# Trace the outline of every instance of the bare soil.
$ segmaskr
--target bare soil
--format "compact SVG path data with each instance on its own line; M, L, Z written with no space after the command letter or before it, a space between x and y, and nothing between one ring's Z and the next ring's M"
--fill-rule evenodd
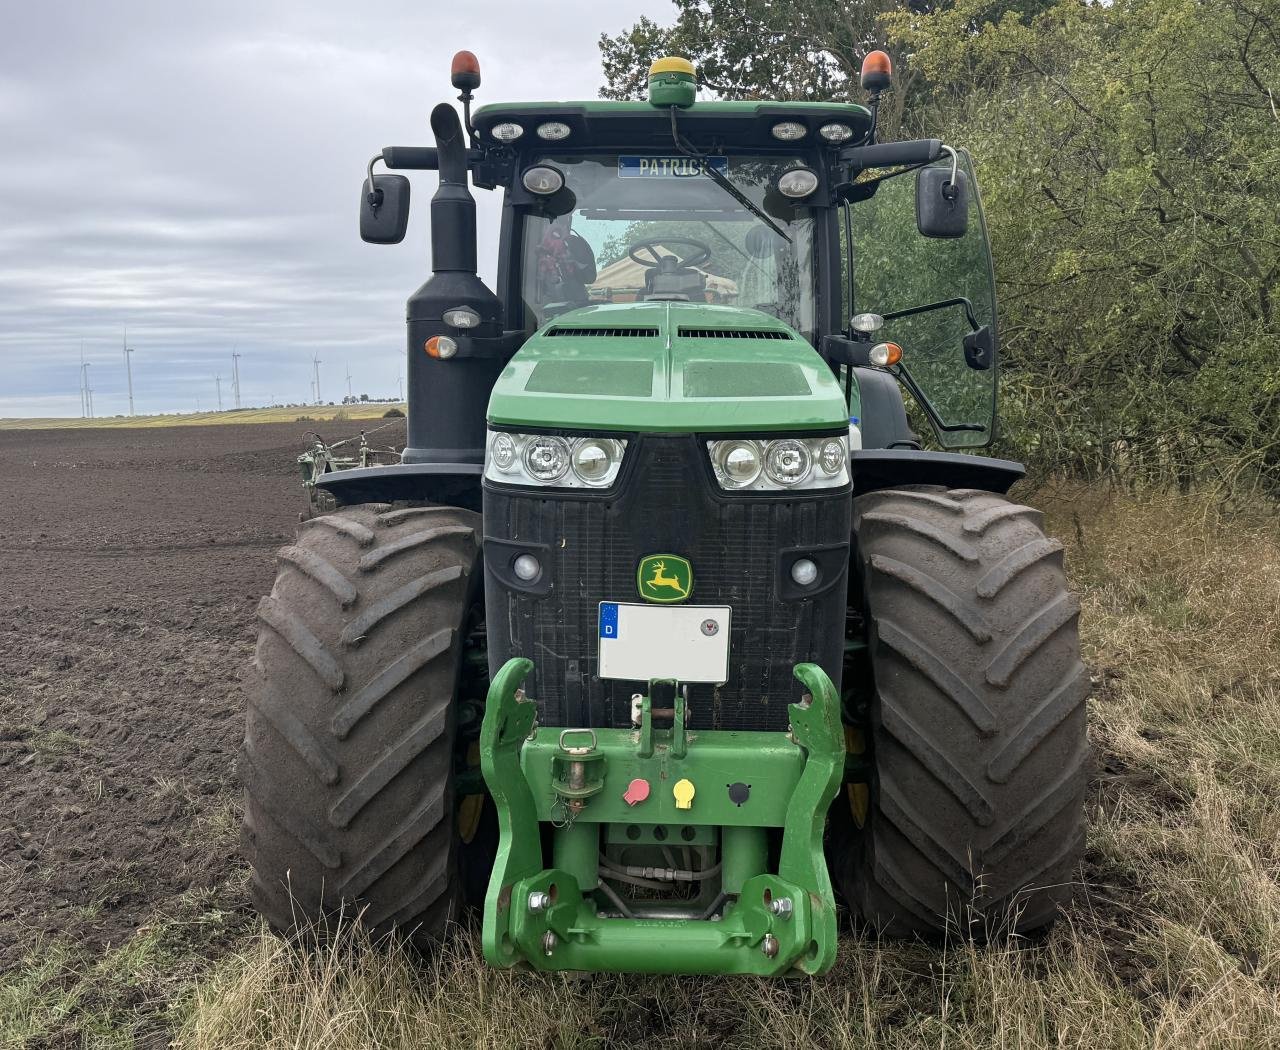
M92 950L125 941L150 917L185 893L224 887L242 865L233 847L238 811L234 761L242 733L240 672L252 653L255 603L273 584L275 550L290 539L304 503L296 461L311 423L141 429L0 430L0 596L0 955L2 973L38 945L62 937ZM330 442L359 433L360 423L322 427ZM378 434L378 444L403 444L403 422ZM225 907L243 910L243 901L233 893Z

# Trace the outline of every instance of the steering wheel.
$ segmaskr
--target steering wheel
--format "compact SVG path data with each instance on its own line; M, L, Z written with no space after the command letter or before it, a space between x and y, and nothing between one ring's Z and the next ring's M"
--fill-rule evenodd
M679 256L675 267L681 269L695 267L707 262L712 254L712 250L707 244L690 238L676 237L666 237L637 242L630 247L628 257L633 261L647 268L661 267L664 256L659 254L658 248L668 248L673 245L694 249L692 253ZM648 253L649 259L640 257L638 253L643 251Z

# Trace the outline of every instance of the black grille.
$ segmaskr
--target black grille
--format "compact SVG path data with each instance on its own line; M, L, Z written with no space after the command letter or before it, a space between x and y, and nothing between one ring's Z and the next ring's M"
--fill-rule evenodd
M685 338L712 339L791 340L791 333L774 329L718 328L698 328L681 326L678 330L679 336Z
M546 336L551 337L604 337L627 338L656 338L659 333L657 327L582 327L556 326L547 331Z
M535 680L526 687L538 704L543 725L629 726L631 696L648 684L597 679L598 603L604 599L635 603L637 562L648 553L673 553L689 558L694 570L693 604L733 606L729 680L724 686L691 685L692 727L782 730L788 722L786 707L802 693L791 673L795 662L816 661L839 682L846 600L844 575L816 599L784 601L778 596L780 551L808 545L825 548L849 542L851 500L848 493L787 499L723 498L704 464L705 443L692 437L637 437L630 442L618 497L611 499L568 498L485 486L484 513L487 561L494 564L527 542L542 560L551 591L540 596L515 590L491 571L487 575L487 625L491 666L495 668L513 654L534 660Z

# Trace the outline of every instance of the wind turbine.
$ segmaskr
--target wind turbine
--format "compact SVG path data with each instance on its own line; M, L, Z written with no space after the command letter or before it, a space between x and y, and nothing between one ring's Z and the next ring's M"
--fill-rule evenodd
M130 355L134 352L133 348L128 347L127 342L127 329L123 329L122 346L124 358L126 366L128 390L129 414L131 417L135 415L134 398L132 386L131 367Z

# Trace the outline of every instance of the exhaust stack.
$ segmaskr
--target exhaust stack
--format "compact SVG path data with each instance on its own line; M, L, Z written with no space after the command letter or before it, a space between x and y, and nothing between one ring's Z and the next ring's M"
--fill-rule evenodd
M499 300L477 275L477 239L475 203L468 186L468 153L457 111L448 103L436 106L429 121L436 140L439 166L439 184L430 204L433 276L408 300L408 441L403 457L404 463L475 464L478 472L484 456L486 410L491 389L502 367L502 359L478 349L502 334L502 309ZM453 340L458 348L452 357L439 352L438 336ZM455 322L460 314L475 322L463 328L445 322L446 311Z

